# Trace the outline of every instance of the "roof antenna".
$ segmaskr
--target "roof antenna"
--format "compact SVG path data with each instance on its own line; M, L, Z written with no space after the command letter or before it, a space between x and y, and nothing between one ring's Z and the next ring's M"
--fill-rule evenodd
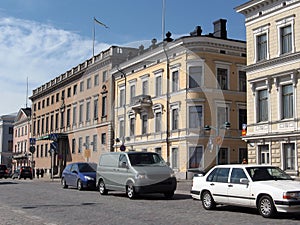
M26 107L24 108L27 108L28 104L28 77L27 75L26 89Z

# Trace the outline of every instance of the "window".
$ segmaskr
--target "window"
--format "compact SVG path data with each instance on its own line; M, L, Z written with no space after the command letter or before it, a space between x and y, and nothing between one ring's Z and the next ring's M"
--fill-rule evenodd
M243 159L246 159L248 162L248 152L247 148L239 148L239 162L237 163L242 163Z
M219 86L222 90L228 90L228 69L224 68L217 68L217 78Z
M94 77L94 86L98 86L99 84L99 76L97 73Z
M179 117L178 108L174 108L173 110L172 108L172 116L171 114L172 118L172 130L177 130L178 128L178 124L179 120L178 122Z
M83 104L84 103L80 104L79 109L79 123L82 123L83 121Z
M141 120L142 118L142 134L147 134L148 120L148 116L145 114L143 114Z
M81 81L80 84L80 92L83 92L84 90L84 81Z
M291 84L287 85L282 86L282 113L283 119L290 118L294 117L293 116L293 102L294 104L293 95L293 85Z
M239 91L244 92L246 92L246 72L244 71L238 71L239 75Z
M48 97L46 100L46 106L49 106L50 102L50 98Z
M179 76L178 71L173 71L172 74L172 92L174 92L178 91L179 87Z
M107 115L107 97L106 96L102 96L102 117L103 117Z
M119 122L119 138L123 138L124 136L125 129L124 131L125 128L124 125L124 119L120 119Z
M156 76L155 81L155 96L160 96L162 93L162 77L160 76Z
M71 114L71 110L69 107L67 110L67 122L66 120L67 124L66 123L67 127L70 127L70 123L71 125L70 120Z
M54 95L52 95L51 98L51 104L54 104Z
M218 165L227 164L228 164L229 154L228 148L220 148L218 154Z
M284 170L295 170L295 161L296 163L295 156L295 144L293 143L284 143L283 146L283 162Z
M233 183L240 184L240 179L245 178L247 178L246 174L244 173L243 169L237 168L233 168L231 174L230 183Z
M103 71L102 76L102 80L104 83L107 79L107 71Z
M190 106L189 109L189 128L200 128L202 125L202 106Z
M54 117L53 113L50 117L50 131L53 131L54 127Z
M59 102L59 93L57 93L56 96L56 102Z
M148 95L148 80L143 80L142 83L142 91L143 95Z
M120 89L119 96L119 107L121 107L125 105L125 87L121 87Z
M259 34L256 38L257 53L256 51L257 58L257 61L261 61L262 60L267 59L267 34L265 33L260 35Z
M262 90L258 91L258 122L265 121L269 120L268 119L268 94L267 90Z
M61 112L61 121L60 119L61 124L60 127L63 128L64 128L64 124L65 126L64 121L64 112Z
M36 148L36 158L39 158L39 145L37 145Z
M44 157L44 153L43 149L44 145L41 145L40 148L40 157Z
M106 133L102 133L101 136L101 143L102 145L106 145Z
M48 157L48 144L45 144L45 157Z
M130 136L134 136L135 134L135 118L130 118Z
M160 112L156 112L155 115L155 132L160 132L161 130L161 119L162 113Z
M202 67L200 66L190 66L189 69L189 88L194 88L201 87L202 73Z
M90 121L90 101L87 101L86 104L86 121Z
M259 164L269 164L270 162L270 156L269 149L269 145L260 145L258 146L259 158Z
M172 152L171 161L172 165L171 163L172 168L178 168L178 148L172 148Z
M89 149L90 143L90 137L88 136L86 136L85 143L85 149Z
M242 108L239 108L239 116L238 114L239 118L239 130L242 130L243 128L243 124L247 124L247 110Z
M79 137L78 142L78 153L81 153L82 151L82 147L83 141L82 137Z
M96 133L94 136L93 134L93 152L96 152L97 150L97 140L98 138Z
M65 90L62 90L61 100L64 100L65 98Z
M228 183L229 171L231 170L228 168L217 168L215 172L214 171L209 175L208 179L209 179L214 182L227 183Z
M202 162L203 154L203 150L202 146L197 146L195 147L189 147L189 169L196 168L194 169L203 167Z
M289 26L283 27L280 30L281 49L281 54L283 54L287 53L292 52L292 28L290 24Z
M59 113L56 113L55 118L55 129L57 130L59 127ZM39 127L39 124L38 125ZM38 127L38 129L39 129L39 128Z
M67 90L67 96L68 98L71 97L71 88L70 86Z
M88 78L87 81L87 89L90 89L92 85L91 78Z
M133 98L135 97L136 93L136 86L135 85L131 85L130 88L130 102L133 103Z
M73 125L76 125L77 113L77 107L75 104L73 107Z
M76 95L77 93L77 85L76 83L73 87L73 95Z
M97 98L95 99L94 100L94 120L98 119L98 98Z
M72 139L72 151L71 149L72 153L73 155L76 151L76 139Z
M47 115L45 123L45 127L47 134L49 131L49 118ZM27 133L27 129L25 129L26 134ZM25 128L26 128L26 127L25 126Z

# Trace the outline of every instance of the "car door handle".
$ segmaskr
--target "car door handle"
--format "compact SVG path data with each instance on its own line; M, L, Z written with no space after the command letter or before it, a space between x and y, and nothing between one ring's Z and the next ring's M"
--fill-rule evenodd
M216 184L212 183L211 182L210 186L214 186Z
M233 187L233 185L229 184L228 187Z

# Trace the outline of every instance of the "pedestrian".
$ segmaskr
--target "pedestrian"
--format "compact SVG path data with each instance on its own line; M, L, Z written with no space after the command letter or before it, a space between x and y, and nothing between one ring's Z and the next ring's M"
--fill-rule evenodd
M39 180L40 171L37 167L36 171L37 177Z
M243 158L242 164L247 164L247 162L246 158Z
M44 175L44 170L43 167L40 171L41 177L42 179Z

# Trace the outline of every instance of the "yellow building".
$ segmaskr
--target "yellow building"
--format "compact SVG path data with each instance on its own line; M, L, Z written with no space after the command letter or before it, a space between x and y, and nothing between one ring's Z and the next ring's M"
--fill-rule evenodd
M237 7L235 11L245 15L247 50L247 115L248 120L247 134L243 139L249 143L249 149L248 154L250 163L267 164L273 164L280 167L292 175L299 175L299 133L300 100L299 85L300 57L300 0L253 0Z
M113 130L112 123L113 118L111 110L111 106L114 101L113 86L109 71L115 65L127 59L132 55L136 54L137 49L131 48L124 48L116 46L111 46L110 48L91 58L35 89L31 97L32 103L32 137L36 140L34 156L35 166L36 169L44 169L48 174L53 167L53 175L60 175L62 171L68 163L82 161L97 162L100 154L104 151L112 151Z
M241 138L242 124L246 124L246 75L244 69L246 62L246 42L227 38L226 21L222 19L214 22L214 34L203 35L199 26L188 36L173 40L168 32L167 37L163 43L157 43L154 38L149 49L140 48L139 55L113 68L111 73L115 80L114 128L115 144L114 142L115 151L124 150L147 151L158 152L170 165L176 172L178 178L190 178L194 171L205 170L216 164L241 163L243 158L247 158L247 145Z

